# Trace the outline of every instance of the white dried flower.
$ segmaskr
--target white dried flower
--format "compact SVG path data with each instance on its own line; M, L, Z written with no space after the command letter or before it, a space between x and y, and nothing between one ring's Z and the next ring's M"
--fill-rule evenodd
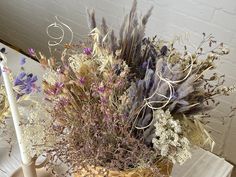
M46 148L52 146L55 142L55 138L53 134L49 132L49 126L51 125L52 121L50 115L45 108L42 103L44 101L41 101L40 104L37 102L33 102L28 106L20 106L19 109L20 115L26 119L26 123L23 123L22 125L24 142L27 146L27 153L32 156L36 155L40 155Z
M55 85L55 83L56 83L58 79L58 75L55 71L51 69L47 69L43 76L43 79L48 83L51 85Z
M156 135L152 140L152 141L154 148L160 151L161 155L168 158L174 163L178 162L179 164L183 164L185 161L191 157L191 153L189 151L190 147L189 146L189 142L187 138L182 136L181 133L181 127L179 121L180 120L174 120L172 116L168 110L165 112L162 110L155 110L153 116L154 114L154 119L155 135Z
M71 55L73 56L69 57L68 62L69 60L69 64L72 69L74 72L79 71L80 67L81 59L82 59L81 55L77 54L75 55Z
M187 159L191 158L191 154L189 150L190 149L180 149L180 148L176 151L178 151L176 154L176 160L180 165L184 164Z

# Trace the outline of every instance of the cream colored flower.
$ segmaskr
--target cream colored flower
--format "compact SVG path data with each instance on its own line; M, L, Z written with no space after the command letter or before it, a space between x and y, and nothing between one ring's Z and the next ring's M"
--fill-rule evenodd
M55 71L51 69L47 69L44 75L43 74L43 79L48 83L51 85L55 85L55 83L56 83L58 79L58 75Z
M180 124L178 120L174 120L169 111L164 112L163 110L155 110L153 116L154 114L154 119L155 135L156 135L152 140L152 141L154 148L160 151L161 155L168 158L174 163L178 162L179 164L183 164L187 159L191 157L191 153L189 151L190 147L189 146L189 142L187 138L182 136L181 133L181 128Z

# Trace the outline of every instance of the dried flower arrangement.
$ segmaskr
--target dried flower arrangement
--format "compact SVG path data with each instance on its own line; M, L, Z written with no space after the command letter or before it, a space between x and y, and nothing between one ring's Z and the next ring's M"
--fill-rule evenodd
M41 53L38 58L45 69L45 73L43 77L43 90L46 102L46 110L51 122L40 121L40 129L45 132L39 143L31 141L33 147L43 146L45 152L50 155L49 166L59 161L68 166L67 174L76 174L80 176L165 176L172 170L163 171L159 164L166 166L171 163L183 164L187 159L191 157L190 148L194 146L204 147L208 145L212 147L214 143L201 121L206 111L217 105L213 98L218 95L227 95L236 88L224 86L224 78L214 73L209 77L205 73L215 69L215 62L223 55L229 54L223 43L218 44L211 35L203 35L203 40L194 52L189 52L185 45L183 53L177 50L174 43L162 41L155 38L145 38L145 27L151 14L152 8L142 18L140 23L137 17L137 1L134 1L131 11L125 18L120 30L119 37L116 37L114 31L108 27L104 18L101 25L97 25L94 11L88 13L91 31L89 35L91 41L74 45L66 45L60 60L50 59L45 58ZM203 48L206 43L212 49L206 52ZM35 137L31 135L31 139Z

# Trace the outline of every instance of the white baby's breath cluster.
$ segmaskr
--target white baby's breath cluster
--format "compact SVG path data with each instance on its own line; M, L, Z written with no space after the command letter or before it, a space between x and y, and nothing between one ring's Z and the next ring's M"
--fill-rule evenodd
M84 54L73 54L75 55L71 55L68 60L69 61L69 65L75 73L80 70L81 66L81 63L87 60L86 59L86 58Z
M168 110L164 112L163 110L155 110L153 116L154 114L154 118L155 136L152 140L153 145L155 149L159 150L162 156L169 158L173 163L177 163L182 164L188 159L191 157L189 142L187 138L182 136L181 133L181 124L180 126L179 120L174 120L174 119Z
M73 71L78 71L80 64L79 55L74 55L70 57L69 56L68 62L69 60L69 64Z
M23 132L24 142L27 146L27 153L32 156L36 155L40 155L44 150L44 149L53 145L55 141L54 138L53 133L52 135L49 131L49 126L51 125L52 121L52 120L49 114L43 105L44 104L40 104L37 102L31 102L30 106L20 106L19 109L20 115L24 118L26 122L21 125L23 129ZM44 101L40 102L41 103Z

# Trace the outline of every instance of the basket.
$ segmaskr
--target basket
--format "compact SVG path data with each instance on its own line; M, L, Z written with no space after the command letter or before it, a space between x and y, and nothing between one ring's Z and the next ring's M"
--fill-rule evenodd
M147 168L137 168L124 171L111 171L107 172L107 175L101 175L101 172L105 172L106 171L103 167L99 167L89 168L90 172L89 171L84 169L74 175L74 177L114 177L170 177L173 165L173 164L169 162L165 163L161 162L157 164L157 166L161 174L162 175L154 174L154 172Z

